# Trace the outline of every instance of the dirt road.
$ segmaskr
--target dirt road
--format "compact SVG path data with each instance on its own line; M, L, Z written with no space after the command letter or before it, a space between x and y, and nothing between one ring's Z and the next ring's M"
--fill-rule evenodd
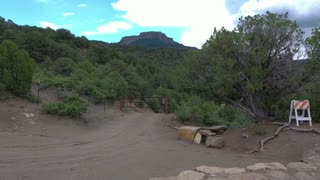
M183 170L190 169L202 165L215 166L234 166L241 167L261 161L265 162L278 160L277 158L249 155L221 150L208 149L202 146L176 140L176 130L168 127L164 121L170 115L157 114L150 112L119 112L117 108L108 108L106 114L99 106L92 107L85 117L90 123L86 124L71 119L41 114L38 106L19 100L4 102L0 102L0 112L1 116L0 131L0 180L44 180L88 180L106 180L147 179L151 177L167 176L174 175ZM27 118L23 112L34 113L33 117Z

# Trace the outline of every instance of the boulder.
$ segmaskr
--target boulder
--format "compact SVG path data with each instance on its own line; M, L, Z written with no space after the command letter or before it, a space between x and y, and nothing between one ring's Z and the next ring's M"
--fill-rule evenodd
M189 141L190 142L194 142L194 139L196 135L200 128L199 127L189 126L183 126L178 128L178 139L183 140Z
M214 136L217 134L209 130L201 130L198 132L202 135L207 136Z
M182 172L177 176L177 180L203 180L205 176L205 174L203 173L193 171L189 170L187 171Z
M177 180L177 177L158 177L156 178L152 178L148 180Z
M320 146L313 148L307 151L302 154L302 160L307 163L313 166L315 166L320 167Z
M234 174L243 173L247 171L245 169L236 167L230 168L217 167L213 166L212 167L206 166L202 166L198 167L194 170L208 174L210 174L212 176L216 176L218 174L230 174L228 175Z
M267 177L260 174L254 173L239 173L241 174L237 174L229 176L229 179L232 180L268 180L268 178Z
M217 133L222 132L226 130L227 130L228 127L224 125L219 125L221 126L217 126L205 127L200 128L203 130L208 130L214 132L219 132Z
M207 141L206 140L207 137L203 135L198 132L195 137L194 139L194 143L199 144L203 144Z
M224 147L224 141L223 137L219 136L208 136L206 142L206 146L210 148L219 148L217 149Z
M271 171L267 171L266 174L268 176L272 177L272 179L279 180L289 180L291 179L289 175L285 173L280 171L270 170Z
M317 179L304 172L299 172L295 174L295 178L298 180L317 180Z
M273 162L275 163L257 163L253 165L248 166L247 169L251 171L264 170L268 170L266 169L273 170L287 170L287 168L285 166L278 162Z
M301 162L291 162L293 163L289 163L287 166L288 168L295 169L298 171L313 171L317 169L317 167Z

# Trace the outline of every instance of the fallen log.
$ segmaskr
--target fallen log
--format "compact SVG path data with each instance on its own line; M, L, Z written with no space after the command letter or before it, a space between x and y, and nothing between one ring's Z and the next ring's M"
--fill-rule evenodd
M298 132L313 132L319 134L320 134L320 130L314 128L308 129L302 129L290 127L291 128L284 128L283 130L285 131L290 130Z
M320 135L320 130L314 128L306 129L301 129L292 127L288 127L289 125L288 123L274 122L273 125L281 125L275 132L273 136L268 137L259 141L259 146L254 147L252 150L247 152L249 154L257 152L264 151L264 145L269 141L277 137L281 131L286 131L290 130L298 132L311 132L316 133Z
M257 152L264 151L264 145L269 141L277 137L281 131L285 128L289 126L289 124L285 123L282 124L278 123L274 125L283 125L281 126L275 131L274 135L271 136L266 138L259 141L259 146L261 147L256 147L252 149L253 150L246 152L249 154Z

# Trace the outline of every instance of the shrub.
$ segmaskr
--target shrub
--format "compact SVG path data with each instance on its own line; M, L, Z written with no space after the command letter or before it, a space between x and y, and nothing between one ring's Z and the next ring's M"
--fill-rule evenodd
M32 82L33 66L33 62L28 53L23 50L19 50L17 46L12 41L4 40L0 46L0 83L2 84L2 88L10 91L17 95L22 96L27 95L30 91Z
M82 114L80 113L86 112L88 107L88 103L84 100L78 95L73 95L68 97L67 97L61 101L57 102L47 103L49 104L44 104L42 107L42 109L45 113L52 114L66 115L72 117L78 117Z
M260 123L256 123L252 125L252 129L255 134L260 135L265 135L266 133L266 128Z
M159 113L161 108L161 106L160 101L156 98L150 98L146 100L146 102L148 105L154 112Z
M30 93L31 94L27 94L25 97L26 99L32 103L40 104L39 103L41 102L41 98Z
M174 90L161 87L159 87L155 92L155 96L157 96L162 97L167 96L169 100L168 105L168 109L170 113L174 112L178 109L178 105L181 101L181 94L177 92Z
M86 112L88 107L88 103L78 95L73 95L68 97L62 102L64 102L62 112L62 114L67 115L73 117L79 117L81 113Z
M189 121L203 124L208 126L224 124L230 126L243 126L247 124L250 119L243 113L239 111L232 106L223 104L219 105L211 101L203 101L200 97L196 96L192 96L183 101L182 104L178 108L176 112L178 119L184 122Z
M42 108L43 111L48 114L59 114L61 109L63 108L63 103L61 102L51 102L53 103L48 103L43 105Z

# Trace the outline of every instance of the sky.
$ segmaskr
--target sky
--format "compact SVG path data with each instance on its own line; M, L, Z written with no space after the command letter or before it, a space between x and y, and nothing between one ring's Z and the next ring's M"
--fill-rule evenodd
M107 42L118 42L124 36L137 35L141 32L150 31L160 31L171 37L176 41L185 45L192 46L200 48L211 35L215 26L218 30L222 27L232 30L236 25L239 17L244 16L264 13L268 11L275 13L282 13L289 12L289 16L292 20L296 20L302 29L306 32L306 36L310 35L312 28L320 26L320 0L2 0L0 8L0 16L6 19L10 19L18 25L28 25L42 27L49 27L53 29L65 28L69 30L77 36L85 36L91 40L99 40Z

